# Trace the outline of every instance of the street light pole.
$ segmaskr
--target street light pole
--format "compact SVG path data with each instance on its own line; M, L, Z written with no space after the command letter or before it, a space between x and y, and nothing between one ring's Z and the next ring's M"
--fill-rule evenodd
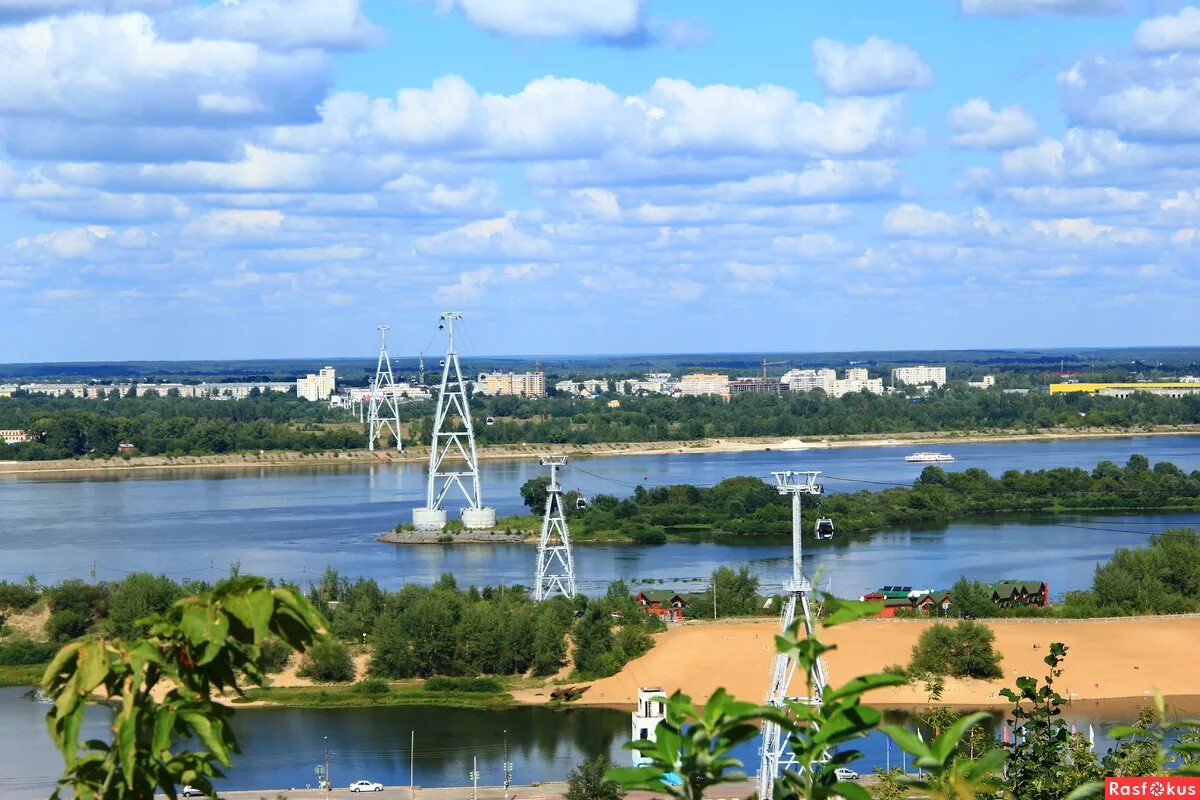
M478 783L479 773L477 767L477 756L473 756L473 769L470 774L473 783L472 786L472 800L478 800Z
M325 746L324 755L326 791L331 793L332 789L332 783L330 773L330 752L328 744L328 736L324 736Z
M507 735L507 731L504 729L504 760L503 764L504 778L504 800L509 800L509 788L511 784L513 766L508 757Z
M415 730L410 730L410 791L409 800L413 800L414 796L414 773L415 751Z

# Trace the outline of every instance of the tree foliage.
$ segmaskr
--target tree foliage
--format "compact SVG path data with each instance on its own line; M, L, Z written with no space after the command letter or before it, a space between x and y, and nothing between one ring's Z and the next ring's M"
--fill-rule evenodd
M606 778L606 772L612 768L612 762L605 753L585 760L572 769L567 780L567 789L564 795L564 800L622 800L626 793L619 784Z
M981 623L963 620L953 625L939 624L931 625L922 631L913 647L909 668L909 673L966 678L993 679L1003 676L999 665L1002 657L994 648L995 635L987 626Z
M52 798L72 796L81 800L151 800L157 791L175 799L177 785L190 784L212 795L211 779L221 777L239 746L227 722L234 711L212 699L219 693L241 693L244 682L262 685L265 681L262 647L266 636L274 635L298 651L309 647L326 633L319 615L301 595L289 588L271 588L262 579L245 577L228 580L212 591L179 600L166 613L147 620L148 635L131 642L101 639L67 644L47 667L42 687L55 703L46 715L51 737L65 759L65 769ZM78 739L86 707L93 692L109 697L114 709L111 741Z

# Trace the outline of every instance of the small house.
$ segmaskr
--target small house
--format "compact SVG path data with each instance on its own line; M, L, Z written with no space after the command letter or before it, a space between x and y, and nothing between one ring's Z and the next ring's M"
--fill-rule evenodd
M689 605L687 600L677 593L666 590L645 590L638 592L635 599L639 607L648 612L658 616L667 622L681 622L685 617L685 610Z
M999 607L1006 608L1023 605L1048 606L1048 584L1042 581L1034 580L1001 580L993 584L992 600Z
M133 443L126 441L121 441L117 446L118 453L123 454L132 454L136 452L136 448Z

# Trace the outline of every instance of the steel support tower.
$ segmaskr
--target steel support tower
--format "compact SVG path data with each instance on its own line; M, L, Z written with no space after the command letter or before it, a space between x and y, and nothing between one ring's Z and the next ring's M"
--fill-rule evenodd
M390 326L386 325L379 325L380 341L380 349L375 377L370 388L368 423L368 448L373 451L380 436L386 431L390 431L395 441L397 451L402 451L399 406L391 364L387 349L386 336Z
M452 489L462 494L466 502L461 514L464 527L471 529L489 529L495 526L495 509L482 505L476 446L465 383L463 379L455 339L455 323L463 318L459 312L443 312L440 317L439 329L446 329L448 333L448 348L442 364L442 377L437 399L430 453L426 506L413 511L414 527L420 530L440 530L446 526L446 512L442 504Z
M557 470L566 464L566 456L541 457L540 464L550 467L550 480L538 547L534 599L539 602L555 595L573 598L576 592L573 558L570 546L569 532L562 503L562 488L557 481Z
M809 600L813 588L802 571L801 515L801 495L821 495L822 487L815 482L819 472L801 472L786 471L772 473L776 480L778 493L792 497L792 575L783 585L787 598L782 614L781 630L787 632L795 622L798 603L801 609L806 634L811 635L814 624ZM820 658L804 678L805 686L790 690L798 666L789 655L777 654L773 665L771 682L766 704L784 710L788 701L819 706L827 682L824 662ZM798 765L782 728L776 723L768 722L763 725L758 778L758 796L766 800L771 797L774 780L785 772L802 770L809 765Z

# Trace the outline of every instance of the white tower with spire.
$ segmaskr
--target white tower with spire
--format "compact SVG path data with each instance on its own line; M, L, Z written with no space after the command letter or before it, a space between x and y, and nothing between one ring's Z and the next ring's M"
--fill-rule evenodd
M562 504L562 489L557 480L557 470L566 464L566 456L555 456L540 458L541 465L550 467L550 478L537 555L537 563L534 586L534 600L541 601L556 595L573 598L576 593L574 568L568 529Z
M440 317L439 329L447 330L449 343L443 366L442 377L437 400L431 444L426 506L413 511L414 527L420 530L442 530L446 525L447 513L442 503L453 490L464 497L466 505L462 510L462 522L467 529L489 529L495 527L495 508L483 507L475 440L467 395L455 343L455 323L463 317L457 312L443 312Z
M811 635L814 626L809 599L813 588L802 571L801 514L801 494L818 495L824 490L815 481L820 472L773 472L779 493L792 497L792 537L793 561L791 578L783 583L787 598L781 620L781 630L787 632L796 620L797 602L801 606L806 634ZM770 689L766 699L767 705L786 711L786 701L815 705L819 705L827 682L824 662L820 658L804 678L805 685L794 692L790 689L798 664L787 655L780 653L775 656ZM792 750L788 747L786 735L777 723L767 722L763 725L758 778L758 797L771 798L774 780L786 771L800 771L810 766L797 764Z
M391 364L387 349L386 336L390 326L379 324L380 348L376 374L370 388L368 423L368 450L375 450L379 438L386 430L392 434L397 451L402 451L399 406Z

